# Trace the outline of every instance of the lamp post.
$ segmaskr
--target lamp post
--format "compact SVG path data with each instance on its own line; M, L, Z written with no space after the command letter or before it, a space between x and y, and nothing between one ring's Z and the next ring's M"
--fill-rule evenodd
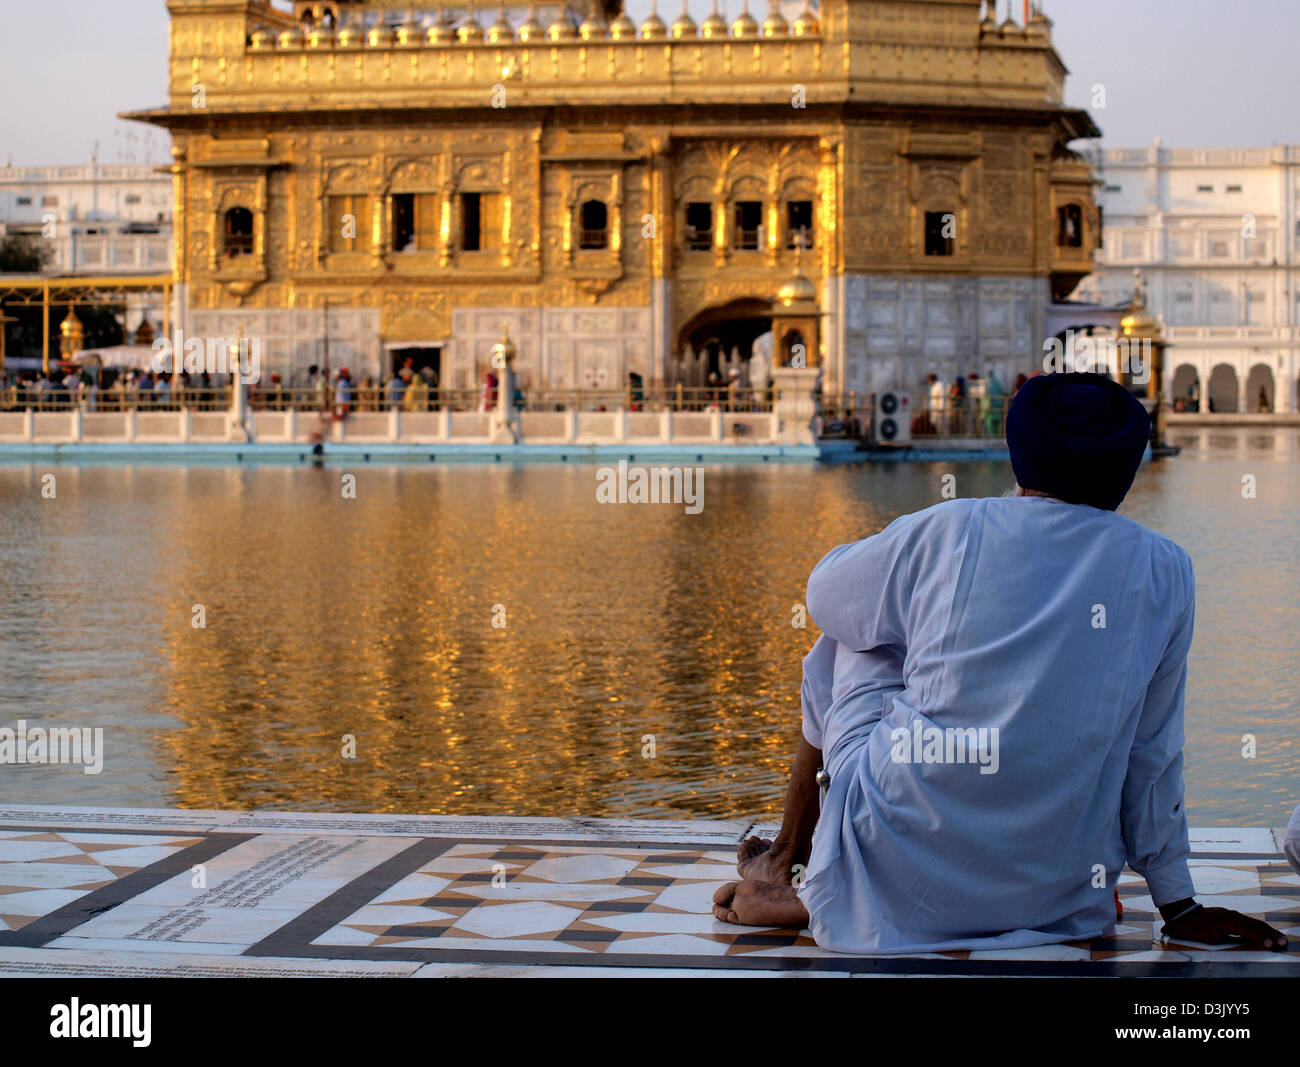
M515 383L513 364L517 349L509 337L507 324L503 323L501 340L492 348L492 367L496 370L498 379L498 389L496 423L497 433L509 436L512 443L518 443L518 431L513 414L513 399Z
M0 378L5 377L7 368L6 367L7 352L6 345L6 328L9 323L20 321L15 317L10 317L5 314L2 308L0 308Z

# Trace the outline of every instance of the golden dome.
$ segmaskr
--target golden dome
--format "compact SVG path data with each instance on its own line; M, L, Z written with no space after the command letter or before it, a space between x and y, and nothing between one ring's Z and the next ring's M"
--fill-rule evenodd
M1148 308L1142 291L1140 270L1134 270L1134 290L1132 299L1128 308L1119 322L1124 338L1146 338L1154 340L1161 340L1164 333L1159 322Z
M65 336L81 333L83 328L80 319L75 315L75 311L71 307L65 319L60 324L60 331Z
M299 28L294 27L283 30L279 34L277 40L278 47L282 49L291 49L300 48L303 43L303 36Z
M575 29L564 13L563 7L561 8L547 30L547 36L552 41L565 41L575 39Z
M732 24L731 31L733 36L739 38L750 38L759 35L759 25L749 12L747 5L739 17Z
M698 31L697 26L689 14L685 0L684 1L681 15L673 23L671 27L671 34L674 39L679 39L697 36Z
M264 27L260 27L254 31L250 36L249 43L250 48L254 50L267 50L271 48L273 44L273 39L270 31Z
M314 49L331 47L335 40L335 35L333 30L327 26L317 25L306 33L306 46Z
M507 17L503 6L497 19L489 28L487 32L487 41L494 44L511 42L514 38L514 28Z
M640 27L640 34L643 39L664 39L667 34L667 27L658 14L657 10L653 10L651 14Z
M820 33L820 26L818 20L811 10L810 6L806 5L804 9L796 19L792 28L794 37L815 36Z
M426 31L426 39L429 44L438 45L444 45L453 42L456 37L454 22L440 9L439 13Z
M727 36L727 27L726 20L718 13L716 0L711 13L701 25L700 30L701 36L711 39L716 38L723 38Z
M518 32L519 40L523 42L532 42L541 41L545 35L544 29L536 17L536 6L534 3L530 8L529 16L520 26Z
M627 16L626 12L621 12L609 26L610 37L615 40L630 40L635 39L637 32L635 23Z
M353 22L350 17L338 30L335 39L336 46L344 48L355 47L364 43L364 34L361 28Z
M818 295L815 285L800 272L780 287L777 294L777 300L783 307L788 308L803 304L816 304Z
M1159 322L1143 304L1135 308L1131 307L1121 319L1120 324L1124 337L1145 338L1150 338L1154 339L1160 336L1162 332Z
M423 33L420 26L412 17L395 29L395 35L396 43L400 46L407 47L416 46L422 43Z
M476 17L476 11L472 8L466 21L457 28L456 35L460 42L464 44L474 44L482 42L484 35L483 29Z
M508 331L508 323L503 323L501 340L493 348L493 368L502 369L508 366L517 354L517 348L510 338Z
M581 24L578 32L581 39L585 41L602 39L607 35L608 25L601 15L589 15Z
M773 0L769 14L762 24L762 32L764 37L781 37L789 35L789 25L781 14L777 5Z
M366 39L369 47L379 48L388 47L393 43L394 37L393 29L381 19L368 31Z

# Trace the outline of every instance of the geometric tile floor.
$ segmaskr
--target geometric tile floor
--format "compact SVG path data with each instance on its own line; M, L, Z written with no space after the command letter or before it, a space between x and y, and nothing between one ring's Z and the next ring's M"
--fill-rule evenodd
M1127 872L1119 885L1125 915L1112 937L1028 949L861 958L822 951L803 930L734 927L714 920L709 903L716 887L735 878L735 841L756 828L743 822L509 819L50 808L11 805L0 810L0 975L264 974L433 976L462 974L603 975L810 974L1300 976L1300 954L1201 949L1159 941L1160 922L1140 878ZM1199 900L1261 917L1294 938L1300 935L1300 878L1282 861L1273 830L1212 828L1194 830L1192 870Z
M19 930L58 907L77 900L147 866L200 842L200 838L171 835L131 835L128 839L114 834L70 831L65 833L0 830L0 931Z

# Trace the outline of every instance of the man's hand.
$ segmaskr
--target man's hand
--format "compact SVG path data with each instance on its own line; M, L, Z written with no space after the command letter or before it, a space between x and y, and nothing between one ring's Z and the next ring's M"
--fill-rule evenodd
M1164 931L1165 937L1214 945L1234 943L1276 951L1287 951L1288 943L1286 936L1265 922L1222 907L1199 907L1194 911L1166 925Z

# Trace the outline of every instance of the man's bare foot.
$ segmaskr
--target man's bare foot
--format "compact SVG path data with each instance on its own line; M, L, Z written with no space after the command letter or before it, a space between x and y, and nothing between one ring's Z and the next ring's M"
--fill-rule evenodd
M739 844L737 852L738 857L737 868L741 879L789 886L792 882L793 859L788 854L777 850L773 840L750 836Z
M727 883L714 894L714 914L718 920L738 925L782 927L802 929L808 924L809 916L793 887L751 880Z

